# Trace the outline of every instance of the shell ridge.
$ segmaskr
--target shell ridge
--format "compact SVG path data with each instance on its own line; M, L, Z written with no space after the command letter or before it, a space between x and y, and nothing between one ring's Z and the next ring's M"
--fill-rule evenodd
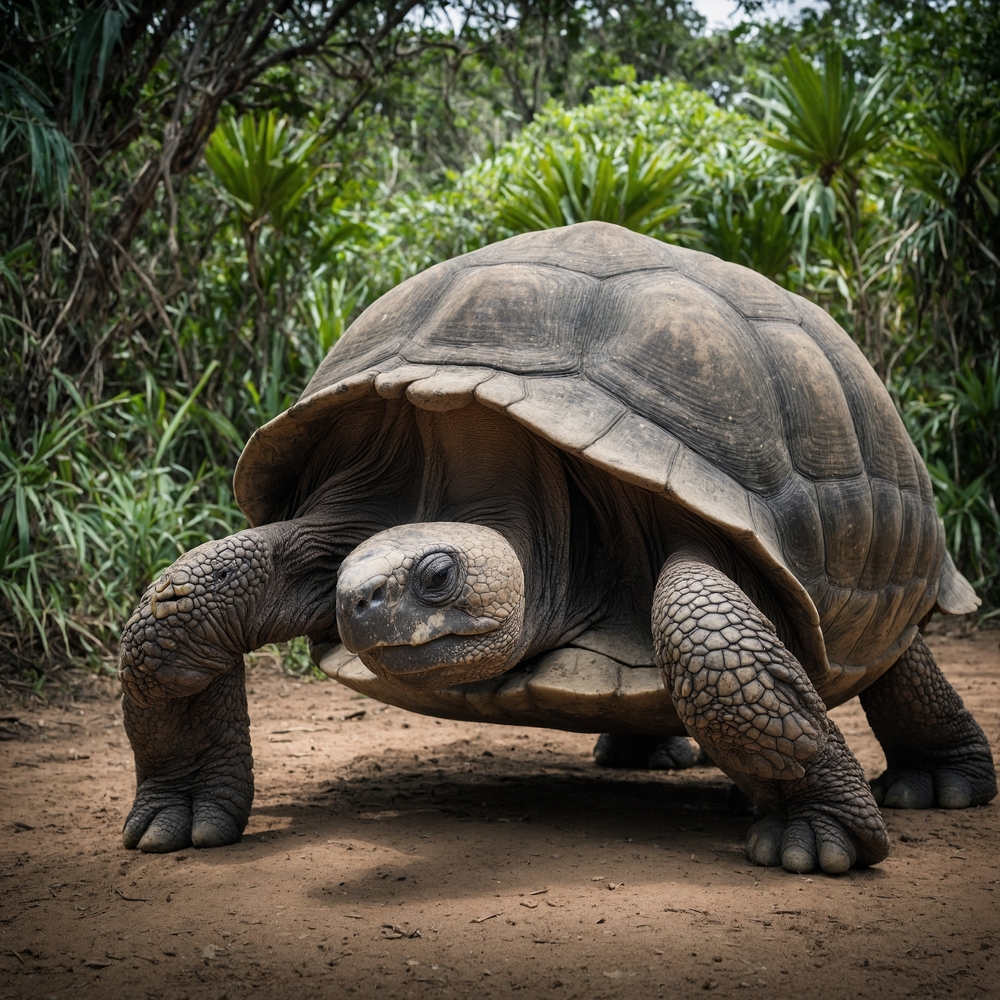
M630 415L636 415L634 411L625 404L622 411L617 415L602 433L586 446L580 449L581 454L588 449L592 447L613 432L618 425Z
M697 284L707 292L722 300L749 324L754 325L761 322L790 322L786 315L750 314L731 297L709 283L695 272L691 273L674 268Z
M524 260L508 260L501 262L492 260L472 263L465 269L486 268L504 265L512 265L536 268L540 267L561 270L590 277L596 282L600 284L612 279L635 273L646 273L660 271L678 271L676 265L667 264L644 267L634 267L603 275L595 275L583 265L576 267L561 263L547 262L543 263L526 259Z

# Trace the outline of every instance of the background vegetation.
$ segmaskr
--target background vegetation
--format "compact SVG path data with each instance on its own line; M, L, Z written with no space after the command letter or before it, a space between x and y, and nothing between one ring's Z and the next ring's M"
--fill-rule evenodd
M1000 15L992 3L970 0L819 3L792 22L768 20L766 5L745 1L739 27L712 35L686 0L525 0L516 3L317 0L0 0L0 673L39 688L68 662L113 665L118 630L146 583L185 549L244 524L231 493L231 471L247 435L294 400L318 362L357 312L392 285L440 260L519 231L597 218L738 261L821 303L851 332L891 391L932 475L952 552L995 616L1000 605L1000 350L998 346Z

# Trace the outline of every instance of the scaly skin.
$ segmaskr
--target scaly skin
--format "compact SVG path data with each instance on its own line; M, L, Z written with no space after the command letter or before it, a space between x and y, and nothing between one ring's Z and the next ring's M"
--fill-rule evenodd
M879 680L859 696L870 724L886 755L888 769L871 784L878 804L891 808L963 808L988 802L997 795L996 773L988 740L938 666L920 634L901 657Z
M238 840L247 822L254 793L250 739L242 656L228 673L215 678L201 693L188 698L175 698L143 707L126 697L123 702L126 731L135 749L137 794L122 834L126 848L161 854L189 846L208 847L224 845Z
M125 847L160 853L189 846L210 847L236 842L247 823L254 791L243 661L243 654L267 642L280 641L330 623L334 613L333 591L339 559L327 547L322 534L303 521L251 529L187 552L152 584L124 629L120 645L120 673L126 729L135 755L137 793L123 832Z
M667 560L654 594L652 618L655 652L679 715L691 735L768 817L750 828L746 843L751 861L799 872L821 869L833 873L880 861L888 854L888 835L861 767L826 714L824 704L800 664L778 638L772 625L732 580L696 556L682 553Z

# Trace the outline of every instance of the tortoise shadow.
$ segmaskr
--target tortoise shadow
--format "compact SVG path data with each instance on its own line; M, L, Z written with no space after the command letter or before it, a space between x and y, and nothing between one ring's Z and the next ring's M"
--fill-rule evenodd
M752 816L736 787L714 769L673 774L594 770L590 773L543 773L491 776L448 773L432 781L410 774L383 774L375 781L362 774L339 780L314 782L296 802L255 806L250 817L285 820L284 824L246 835L243 842L253 842L257 856L286 852L288 846L278 842L287 837L335 837L341 840L413 834L415 828L439 830L429 841L437 844L468 832L468 825L509 824L510 830L557 831L611 841L669 840L682 844L687 831L699 832L697 850L704 850L705 836L729 842L741 841Z
M449 773L435 781L385 772L374 782L364 774L332 782L314 782L299 801L255 807L251 817L285 821L280 825L245 835L239 845L198 853L199 860L210 865L231 864L243 853L247 865L299 850L329 851L331 875L306 893L324 905L360 905L378 896L431 898L443 895L455 899L482 895L476 884L441 881L442 870L469 863L457 861L456 844L483 840L495 845L498 824L504 825L503 840L512 852L579 847L581 839L590 848L624 844L659 848L655 855L663 866L662 881L677 881L679 866L690 874L733 873L748 866L742 843L753 816L735 787L713 767L667 774L594 769L589 773L537 773L490 776ZM553 888L579 886L579 874L547 861L532 871L508 871L503 888L506 894L533 891L541 875ZM392 860L374 856L358 868L367 846L392 850ZM349 875L342 874L339 851L357 849ZM851 871L850 878L881 878L883 873L875 869ZM761 877L790 878L782 869L755 869ZM420 852L406 857L393 846L401 842L418 847ZM482 857L475 864L491 864L490 857Z

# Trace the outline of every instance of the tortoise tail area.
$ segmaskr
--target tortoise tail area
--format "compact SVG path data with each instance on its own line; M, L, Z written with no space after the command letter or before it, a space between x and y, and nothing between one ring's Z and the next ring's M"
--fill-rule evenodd
M949 554L946 550L939 574L936 610L948 614L961 615L976 612L982 601L975 593L971 585L958 570Z

